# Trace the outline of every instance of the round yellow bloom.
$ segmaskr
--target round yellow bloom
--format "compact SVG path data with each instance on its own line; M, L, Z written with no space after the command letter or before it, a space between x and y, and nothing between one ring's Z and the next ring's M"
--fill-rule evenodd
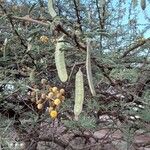
M46 84L47 82L47 80L43 78L42 80L41 78L41 84Z
M42 93L41 96L42 99L45 99L46 98L46 94L44 93Z
M54 100L54 104L57 106L61 103L60 98L59 100L58 98Z
M56 93L58 89L57 87L53 87L52 90L55 94Z
M56 118L58 114L56 110L52 110L50 113L50 117L53 119L55 119Z
M60 93L63 94L65 93L65 90L64 89L60 89Z
M53 92L52 92L48 93L47 99L48 97L50 100L53 96L54 95Z
M43 36L40 37L40 41L44 43L48 43L49 38L48 37L43 35Z
M38 109L42 109L43 108L43 104L38 104L37 107Z

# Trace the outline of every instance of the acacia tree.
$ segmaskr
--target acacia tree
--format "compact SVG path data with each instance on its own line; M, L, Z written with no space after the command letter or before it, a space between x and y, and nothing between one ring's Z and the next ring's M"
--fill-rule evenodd
M41 149L39 143L43 141L55 143L56 148L69 148L76 149L75 144L77 138L83 139L83 144L81 141L79 148L87 147L89 148L93 146L90 137L96 142L95 149L99 146L107 145L106 143L113 143L109 140L108 136L117 130L124 134L124 139L127 143L127 149L131 149L131 145L136 147L131 138L139 128L144 132L150 130L148 125L150 120L149 103L150 94L149 85L150 80L149 75L149 43L150 39L144 37L150 26L148 22L150 17L146 14L147 10L148 1L144 0L138 1L126 1L122 0L118 1L95 0L81 1L76 0L54 1L40 1L13 1L9 2L3 1L0 5L1 10L0 14L1 18L1 41L0 62L1 66L0 81L0 93L1 133L1 142L4 149L15 147L19 142L21 150L21 145L27 149ZM48 90L52 87L56 87L65 89L65 101L56 109L58 113L56 120L48 116L47 107L56 107L45 99L49 94ZM94 132L104 128L110 128L108 132L102 139L102 141L98 141L99 137ZM145 11L145 24L139 23L138 16L138 11ZM77 108L79 108L77 117L74 118L74 100L76 96ZM82 77L77 83L75 78L77 73L79 69ZM60 139L60 136L64 137L67 135L68 140ZM84 78L84 86L79 84ZM9 131L15 135L13 139L10 135ZM84 100L83 106L78 100ZM55 88L50 90L55 94ZM39 97L44 97L41 103ZM12 143L7 144L11 138ZM59 127L64 127L62 132ZM49 147L54 147L50 143ZM105 143L104 139L108 139Z

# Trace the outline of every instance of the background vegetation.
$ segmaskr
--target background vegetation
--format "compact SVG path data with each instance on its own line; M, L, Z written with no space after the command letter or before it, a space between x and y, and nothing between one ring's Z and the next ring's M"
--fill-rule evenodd
M145 148L150 149L150 52L150 38L145 36L150 34L150 14L148 14L150 4L148 0L134 0L130 1L120 0L117 1L113 0L56 0L54 5L57 15L54 19L48 12L48 1L40 0L25 1L23 0L12 0L10 1L0 0L0 92L0 149L24 149L28 150L61 149L96 149L94 150L111 149L127 150ZM41 91L41 79L47 79L50 86L54 86L65 89L65 99L58 109L58 115L55 120L51 119L47 110L47 103L42 110L38 110L29 93L34 86L38 87ZM68 43L69 47L63 48L65 55L65 60L69 77L66 83L61 82L57 73L54 56L56 44L58 39L62 34L65 35L65 39ZM75 121L73 112L75 92L75 75L80 67L84 75L84 86L85 94L83 108L78 121ZM86 41L87 37L91 39L91 60L94 86L96 91L96 96L92 96L88 84L85 65L87 44ZM139 20L139 12L143 12L145 23Z

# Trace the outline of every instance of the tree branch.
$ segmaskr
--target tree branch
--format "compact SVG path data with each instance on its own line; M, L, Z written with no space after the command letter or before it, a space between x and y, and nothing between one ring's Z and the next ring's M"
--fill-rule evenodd
M80 31L82 31L81 21L80 20L80 16L77 3L76 0L73 0L75 6L75 10L77 18L77 22L79 25Z
M148 41L150 41L150 38L146 39L144 39L133 45L128 47L129 48L125 49L125 51L121 57L121 59L125 57L132 51L143 45Z
M13 30L18 37L21 43L21 45L23 45L26 49L27 47L24 43L24 39L23 39L15 28L14 24L13 23L11 15L9 15L4 7L0 4L0 6L3 11L9 20ZM4 16L5 15L0 15L0 16Z
M73 33L71 34L64 29L59 23L56 27L56 30L62 32L63 33L73 40L76 44L76 45L78 48L83 50L86 51L86 46L85 48L84 44L80 43L77 39L77 36ZM38 24L48 27L51 25L49 23L45 23L45 22L33 19L28 16L21 17L9 15L6 16L12 19L16 19L22 21L27 21L33 23ZM0 15L0 16L4 16L5 15Z

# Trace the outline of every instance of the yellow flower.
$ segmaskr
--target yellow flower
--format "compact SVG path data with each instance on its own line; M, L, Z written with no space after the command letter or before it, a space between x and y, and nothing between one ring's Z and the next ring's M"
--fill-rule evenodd
M43 36L40 37L40 41L44 43L48 43L49 38L48 37L43 35Z
M38 104L37 107L38 109L42 109L43 108L43 104Z
M65 93L65 90L64 89L60 89L60 93L63 94Z
M46 84L47 82L47 80L43 78L42 80L41 78L41 84Z
M58 113L57 112L56 110L52 110L50 113L50 117L53 119L57 118Z
M45 99L46 98L46 94L44 93L41 94L41 99Z
M52 90L55 94L56 93L58 89L57 87L53 87Z
M58 98L54 100L54 104L57 106L61 103L60 98L59 100Z
M52 92L48 93L48 94L47 98L50 99L52 99L53 95L54 95L53 92Z

